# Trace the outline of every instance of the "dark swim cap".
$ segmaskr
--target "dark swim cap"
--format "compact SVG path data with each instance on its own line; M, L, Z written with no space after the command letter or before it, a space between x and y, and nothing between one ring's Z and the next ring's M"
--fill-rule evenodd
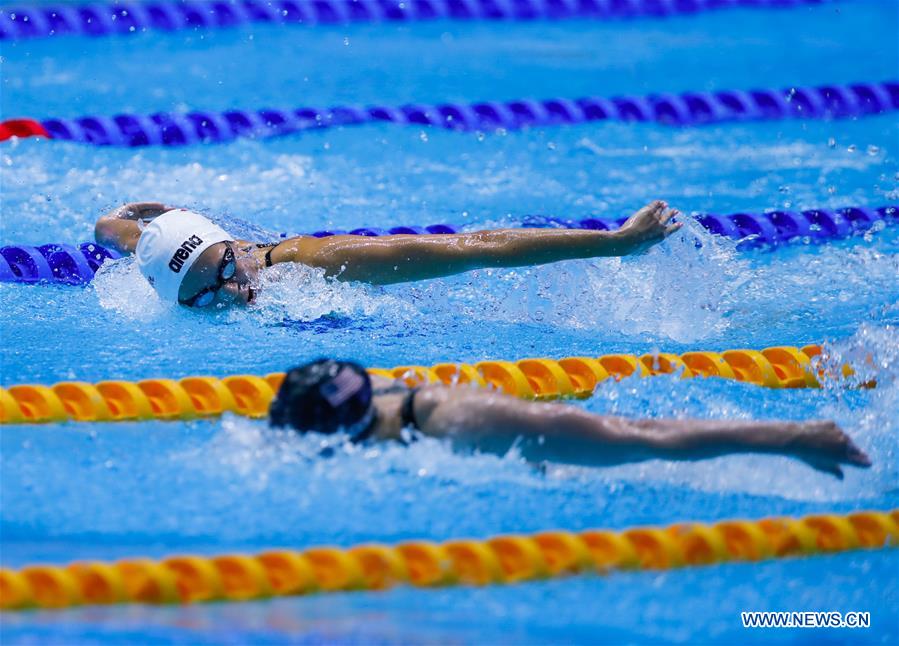
M360 441L370 435L377 420L372 400L372 389L370 377L363 367L358 364L330 359L321 359L293 369L287 373L269 410L270 425L277 427L289 427L300 432L315 432L331 434L341 430L346 431L354 441Z

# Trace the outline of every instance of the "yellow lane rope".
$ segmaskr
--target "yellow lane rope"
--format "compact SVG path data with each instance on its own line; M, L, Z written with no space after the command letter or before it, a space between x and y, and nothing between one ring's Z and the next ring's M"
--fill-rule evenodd
M162 559L136 558L110 562L78 562L67 565L32 565L16 570L0 568L0 609L65 608L82 605L138 603L153 604L216 601L243 601L273 597L356 590L377 590L403 584L421 587L506 584L586 573L602 574L617 570L660 570L736 561L757 561L899 545L899 509L888 511L862 511L846 514L819 514L797 519L727 520L712 524L681 523L667 527L642 527L625 530L549 531L528 535L497 536L486 540L410 541L393 546L370 544L348 548L317 547L299 551L281 549L252 554L231 554L215 556L179 555Z
M411 385L429 382L471 384L496 388L511 395L540 400L589 396L598 383L611 378L618 380L632 376L644 377L676 373L683 378L712 377L731 379L773 388L796 388L819 387L819 376L811 360L822 352L820 346L810 345L802 348L787 346L772 347L761 350L741 349L713 352L662 353L642 355L610 354L597 357L533 358L516 361L484 361L474 364L442 363L431 366L401 366L390 369L369 368L371 374L404 380ZM227 411L250 417L265 417L270 402L284 377L284 373L273 373L265 376L239 375L222 378L199 376L180 379L148 379L135 382L120 380L103 381L95 384L73 381L49 385L16 385L0 389L0 424L74 421L108 421L158 419L188 419L221 415ZM843 374L852 374L847 365Z

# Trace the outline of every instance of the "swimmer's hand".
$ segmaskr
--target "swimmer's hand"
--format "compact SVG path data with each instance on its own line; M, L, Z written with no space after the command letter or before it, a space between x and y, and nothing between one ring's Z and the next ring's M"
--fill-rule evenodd
M844 463L866 468L871 466L871 460L834 421L812 421L795 425L790 447L795 450L795 455L814 468L842 479L844 474L839 464Z
M130 253L134 251L141 234L141 229L137 221L142 220L148 221L174 208L158 202L140 202L136 203L127 203L100 217L95 224L95 240L102 245L111 247L122 253Z
M128 219L137 219L150 220L174 208L158 202L139 202L137 203L128 203L113 212L119 216Z
M660 200L656 200L639 210L626 221L616 232L631 248L630 253L639 253L654 245L681 228L682 223L672 223L671 219L680 213L675 209L669 209L667 203Z

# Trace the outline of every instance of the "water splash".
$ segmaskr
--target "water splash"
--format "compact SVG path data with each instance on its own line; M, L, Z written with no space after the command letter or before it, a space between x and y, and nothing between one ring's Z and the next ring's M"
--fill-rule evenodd
M209 312L194 312L163 302L141 274L131 256L101 265L92 283L92 287L102 307L132 320L149 321L171 314L186 316L192 314L198 316L209 314L215 320L225 323L241 323L249 320L280 321L315 321L324 317L342 317L361 318L379 316L396 322L411 320L417 314L415 308L399 299L383 293L376 288L359 283L348 283L325 277L323 270L296 263L283 263L260 272L257 284L258 296L255 302L248 307L210 308Z
M270 320L283 320L312 321L326 316L339 315L354 317L379 317L397 322L412 320L418 314L413 306L372 286L354 282L345 282L326 277L323 269L310 267L299 263L281 263L261 272L258 286L259 292L255 303L246 310L252 317ZM233 319L240 319L244 317L240 310L233 309Z
M543 266L510 270L478 270L459 277L406 288L411 297L429 317L451 317L459 314L471 320L537 324L579 330L603 331L609 338L644 339L647 333L656 339L669 339L686 343L720 335L728 326L726 305L751 273L751 264L737 255L733 242L710 234L691 220L685 230L636 258L603 258L587 261L572 261Z
M91 286L102 308L110 310L131 320L149 321L159 319L173 308L161 300L153 288L141 274L133 257L128 256L117 260L104 263L96 273Z
M874 464L870 469L846 468L843 482L816 472L796 459L764 455L737 455L686 463L657 460L603 470L602 477L634 481L675 483L707 491L776 495L793 500L826 501L865 499L894 490L899 477L896 456L899 452L899 423L894 412L899 408L899 332L896 328L862 325L851 338L828 347L828 370L837 375L844 362L863 367L852 380L833 380L822 390L780 391L720 380L681 380L675 377L625 380L619 384L602 384L585 405L596 413L643 417L650 410L653 417L696 418L748 420L763 418L796 420L833 419L869 454ZM876 380L878 388L861 390L852 385ZM579 471L561 467L556 473L565 475Z

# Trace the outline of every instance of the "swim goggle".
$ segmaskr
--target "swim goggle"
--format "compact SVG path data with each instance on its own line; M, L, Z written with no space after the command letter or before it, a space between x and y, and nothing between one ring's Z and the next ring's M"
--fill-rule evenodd
M217 294L227 281L232 280L236 274L236 261L234 252L231 246L230 242L225 242L226 248L221 260L217 271L215 283L201 290L193 296L187 299L179 299L180 304L190 307L196 307L200 308L208 306L214 302Z

